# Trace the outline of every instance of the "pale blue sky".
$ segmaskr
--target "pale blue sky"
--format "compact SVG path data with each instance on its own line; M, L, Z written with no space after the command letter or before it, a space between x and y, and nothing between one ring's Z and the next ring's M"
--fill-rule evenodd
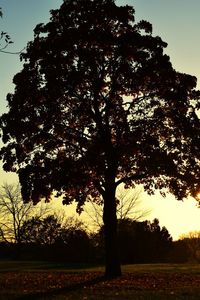
M194 75L200 80L200 19L199 15L200 9L200 0L129 0L125 1L119 0L115 2L120 5L128 4L134 6L136 13L136 20L144 19L152 23L154 35L159 35L168 45L166 53L170 55L173 66L176 70ZM38 23L48 21L50 9L59 7L63 0L0 0L0 5L3 9L4 16L0 21L0 28L10 34L14 43L9 48L10 51L18 51L25 47L27 42L33 38L33 29ZM166 225L175 238L179 233L192 230L193 229L200 230L200 210L195 207L195 203L191 200L188 200L183 203L175 201L171 196L166 199L162 199L158 196L146 200L147 206L149 205L152 209L151 218L156 217L160 219L162 225ZM17 55L0 54L0 113L6 111L6 103L5 98L7 93L13 90L12 81L13 76L20 70L21 66ZM9 174L6 175L1 171L0 185L5 180L10 180L17 177Z

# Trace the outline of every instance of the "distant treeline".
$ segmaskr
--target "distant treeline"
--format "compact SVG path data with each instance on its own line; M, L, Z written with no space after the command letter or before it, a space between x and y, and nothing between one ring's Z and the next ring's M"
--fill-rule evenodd
M51 216L41 219L33 218L24 223L20 233L20 243L12 243L0 242L0 259L40 260L69 262L78 263L104 263L104 249L103 240L104 230L103 226L97 233L89 233L84 227L82 223L78 222L62 225L56 217ZM125 264L138 263L176 262L187 262L191 256L191 251L184 239L179 241L173 242L168 230L164 227L161 228L157 219L152 222L149 221L139 222L129 219L119 220L118 228L119 244L119 254L121 262Z

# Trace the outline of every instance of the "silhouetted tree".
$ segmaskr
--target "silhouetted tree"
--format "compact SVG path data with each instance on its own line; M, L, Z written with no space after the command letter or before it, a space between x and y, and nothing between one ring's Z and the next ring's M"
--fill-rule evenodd
M68 261L73 262L83 262L85 263L89 261L93 261L94 259L94 249L92 241L90 235L89 235L85 226L84 223L74 218L68 218L64 224L63 224L61 232L60 241L58 239L56 247L59 243L64 243L65 247L65 251L64 255L65 257L67 256Z
M125 264L136 263L147 263L164 262L169 261L169 255L172 250L172 238L168 231L165 227L160 227L159 222L156 218L152 222L148 221L138 221L130 219L122 219L118 221L118 238L120 258L121 262ZM99 231L93 238L94 245L97 250L97 258L102 260L103 252L103 226Z
M152 222L148 221L138 222L130 219L120 220L118 227L119 245L121 260L124 263L140 263L161 262L166 261L167 257L172 245L172 239L167 229L164 227L161 228L157 219Z
M33 215L37 216L38 221L51 211L48 207L42 203L38 206L34 206L33 203L24 203L22 199L21 192L19 184L8 184L4 183L0 188L0 240L7 243L11 243L11 242L20 244L22 240L21 233L21 229L26 221L32 217Z
M41 219L37 217L34 217L30 219L25 222L24 223L20 231L21 237L23 243L34 243L44 245L51 245L55 243L55 242L59 237L61 233L61 225L58 221L56 217L55 217L51 215Z
M192 262L200 262L200 231L195 231L184 234L180 237L180 239L186 246L188 250L188 260Z
M189 262L190 254L190 252L188 246L184 241L179 239L180 240L174 241L173 242L172 247L168 256L169 258L169 262L174 263L184 263Z
M158 219L154 219L152 223L148 221L143 222L145 230L144 238L143 247L141 247L141 251L143 249L144 254L144 258L143 259L147 258L149 262L160 262L167 261L169 252L171 250L172 246L172 238L170 234L165 226L161 227L160 227ZM140 236L141 235L138 235L138 241Z
M25 67L14 77L15 91L7 96L9 111L1 117L1 127L3 131L3 140L6 145L2 148L1 153L4 163L4 170L18 172L25 203L31 200L36 203L43 197L49 199L52 191L58 191L58 195L65 193L64 204L77 200L79 213L88 196L97 201L102 195L104 206L103 220L105 232L106 274L109 278L121 274L117 248L117 226L115 193L118 185L124 183L126 187L133 187L137 184L143 184L146 191L152 195L156 189L172 192L179 199L189 195L195 196L199 187L199 152L200 131L199 120L195 110L198 102L198 93L194 93L193 89L196 85L196 78L185 74L178 73L173 69L168 56L162 52L167 45L158 37L152 36L152 25L145 21L135 22L133 6L118 7L113 0L65 0L59 9L51 11L50 23L36 25L34 41L29 43L25 53L20 55Z
M73 262L86 262L93 259L93 253L92 244L91 240L82 223L73 218L68 218L64 224L60 223L58 218L52 215L51 215L41 219L34 217L26 221L23 225L21 229L21 240L22 238L24 256L27 257L30 253L28 252L36 251L31 256L36 259L51 259L59 261L59 260Z

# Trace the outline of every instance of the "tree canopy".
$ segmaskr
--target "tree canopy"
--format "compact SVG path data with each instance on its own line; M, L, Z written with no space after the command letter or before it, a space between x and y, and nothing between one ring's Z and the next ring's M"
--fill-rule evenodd
M24 201L32 200L35 204L44 196L48 201L53 191L57 191L58 195L65 194L64 203L68 204L75 200L78 204L78 211L89 197L96 201L102 196L104 203L104 222L107 233L109 246L116 230L116 206L115 195L116 187L123 182L128 187L143 184L146 191L151 194L157 189L172 192L179 200L189 195L195 196L199 189L199 144L200 140L199 119L196 113L198 106L199 93L194 91L196 84L196 77L177 72L173 69L169 57L163 52L167 45L161 38L152 35L152 25L146 21L135 22L134 8L130 6L117 6L113 0L65 0L59 9L51 11L51 20L46 24L38 24L34 31L34 40L28 43L26 52L21 54L21 58L24 62L23 70L14 76L15 92L7 96L9 111L1 117L1 127L5 145L0 152L4 163L4 170L18 172Z

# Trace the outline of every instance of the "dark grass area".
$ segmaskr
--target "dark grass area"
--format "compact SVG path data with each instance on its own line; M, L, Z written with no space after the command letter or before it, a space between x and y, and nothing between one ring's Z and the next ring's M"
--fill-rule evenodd
M22 271L27 271L31 272L40 271L51 271L60 272L58 271L72 272L76 271L81 272L86 272L90 271L99 272L104 272L104 266L101 266L93 264L86 264L82 263L82 264L54 262L42 261L18 261L0 260L0 272L17 271L21 272ZM140 264L122 265L122 269L123 273L131 272L144 273L152 272L156 272L174 273L174 272L194 274L200 274L200 264L191 264L187 263L183 264L172 264L166 263L158 264Z
M42 261L9 261L3 260L5 261L0 261L0 272L12 271L27 271L31 272L38 271L52 271L50 270L56 271L60 271L73 272L76 270L81 271L79 272L84 271L83 272L91 269L101 271L103 272L104 268L101 266L99 266L91 264L78 263L78 264L74 263L68 264L70 263L65 263L57 262L59 263L54 262Z
M175 264L159 264L137 265L131 265L123 266L123 276L119 278L106 281L103 276L103 267L98 267L82 265L71 265L42 262L20 262L2 261L0 264L0 300L19 299L56 299L60 300L65 299L103 300L120 299L124 300L135 299L189 299L200 299L200 265L191 264L179 265Z

